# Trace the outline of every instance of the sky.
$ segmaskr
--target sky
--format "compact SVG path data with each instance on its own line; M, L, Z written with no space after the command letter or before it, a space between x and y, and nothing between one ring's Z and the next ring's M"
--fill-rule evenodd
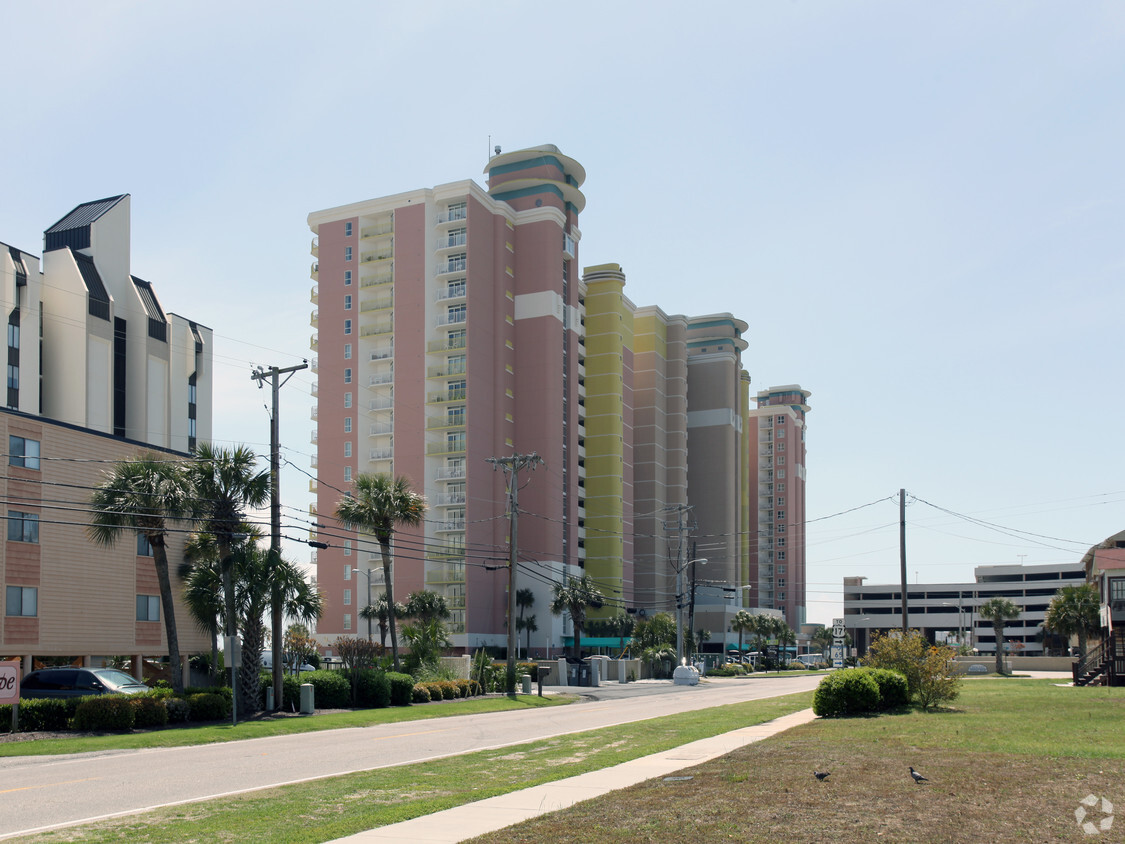
M794 382L811 391L807 439L808 620L828 623L841 613L842 577L887 583L899 580L898 492L906 489L907 567L910 582L964 582L978 565L1077 561L1088 547L1125 527L1121 316L1125 311L1125 5L1109 2L730 2L476 2L114 2L54 4L1 0L0 94L6 113L0 140L0 241L41 255L43 231L79 203L123 193L132 194L132 273L153 282L165 309L197 320L215 331L215 440L268 453L268 394L250 380L251 366L293 366L310 357L310 211L483 175L489 151L554 143L586 168L579 262L622 264L631 301L689 315L729 311L750 324L744 361L755 390ZM280 391L286 555L308 561L298 528L310 502L312 373L297 373Z

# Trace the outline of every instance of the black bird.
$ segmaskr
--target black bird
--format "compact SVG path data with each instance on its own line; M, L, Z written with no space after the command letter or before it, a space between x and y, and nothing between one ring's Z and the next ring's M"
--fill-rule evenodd
M911 766L909 768L910 774L914 781L918 784L930 781L924 776L918 772Z
M823 772L814 770L814 775L818 781L824 782L829 776L831 772Z

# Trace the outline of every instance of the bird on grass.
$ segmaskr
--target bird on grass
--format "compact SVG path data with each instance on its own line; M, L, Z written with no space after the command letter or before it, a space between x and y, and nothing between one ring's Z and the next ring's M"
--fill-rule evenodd
M917 784L921 784L923 782L929 782L928 778L924 776L920 773L915 770L912 766L909 766L910 775Z
M829 777L831 772L825 771L823 772L814 770L814 775L817 780L823 782Z

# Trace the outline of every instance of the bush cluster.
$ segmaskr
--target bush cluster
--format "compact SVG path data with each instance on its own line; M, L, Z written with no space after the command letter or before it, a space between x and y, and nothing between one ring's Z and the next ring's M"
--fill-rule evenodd
M429 703L432 698L426 683L418 683L413 687L412 694L412 702L416 704Z
M411 675L394 672L387 672L385 676L390 683L391 695L391 706L408 706L412 704L414 680Z
M169 714L167 702L173 698L151 693L130 697L129 701L134 711L134 727L141 729L147 729L165 727L169 721Z
M189 707L189 718L193 721L218 721L231 717L231 698L215 692L199 692L188 695L186 699Z
M910 698L906 677L899 672L887 669L851 668L837 671L825 677L818 686L814 694L813 709L815 714L822 717L838 717L882 711L908 705Z

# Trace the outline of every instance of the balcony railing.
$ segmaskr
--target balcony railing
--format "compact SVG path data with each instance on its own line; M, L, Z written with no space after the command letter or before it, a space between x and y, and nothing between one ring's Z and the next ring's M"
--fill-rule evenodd
M432 430L445 428L462 427L465 425L465 414L458 414L453 416L439 416L427 418L426 425L427 430Z
M368 405L368 409L372 411L387 410L393 409L394 403L393 398L380 396L376 398L371 399Z
M360 337L375 336L393 334L393 325L387 324L380 324L382 325L365 326L360 329Z
M318 309L314 309L311 313L310 318L310 325L314 327L318 327L319 314Z
M364 264L391 259L393 254L390 252L372 252L361 254L360 263Z
M373 226L361 231L361 238L366 239L385 236L393 233L393 222L392 224L379 226Z
M443 493L432 496L429 500L434 506L450 506L465 505L467 497L464 492L458 492L456 493Z
M459 401L465 401L467 390L463 389L454 389L438 392L427 393L427 403L441 403Z
M310 273L312 278L317 280L319 266L318 262L315 261L311 263Z
M438 213L436 223L443 223L467 220L467 208L461 207L456 209L443 211Z
M443 365L431 366L427 368L427 378L457 377L465 375L465 362L462 361L451 365L447 364Z
M458 519L456 520L439 521L435 523L435 531L440 532L464 531L465 527L465 519Z
M370 360L375 361L391 359L394 355L393 346L372 350L370 354Z
M369 429L369 436L378 436L392 434L393 432L393 425L388 423L373 423Z
M456 466L454 467L441 467L436 472L434 477L438 480L463 480L466 476L466 470L464 466Z
M393 384L393 373L388 373L386 374L375 374L370 376L368 380L367 386L372 387L384 385Z
M428 343L427 348L428 352L454 351L466 348L466 339L463 335L459 337L450 337L444 340L432 341Z
M386 448L370 449L369 456L369 460L375 461L376 460L385 460L393 458L393 448Z
M318 254L319 240L318 236L314 236L311 241L311 251L314 255Z
M373 299L361 302L360 309L361 312L368 312L393 308L394 304L394 296L381 296Z
M315 350L318 346L318 334L312 334L310 340L310 348Z
M466 286L462 286L440 290L435 293L435 301L440 302L465 298L466 296Z
M319 285L315 284L311 286L310 297L310 301L315 304L319 303L318 302L318 297Z
M427 444L426 453L430 455L451 454L462 453L465 451L465 442L460 440L455 441L445 441L437 443L431 443Z
M435 324L439 327L449 325L461 325L466 323L467 319L467 315L465 311L460 311L449 314L443 314L438 316Z

